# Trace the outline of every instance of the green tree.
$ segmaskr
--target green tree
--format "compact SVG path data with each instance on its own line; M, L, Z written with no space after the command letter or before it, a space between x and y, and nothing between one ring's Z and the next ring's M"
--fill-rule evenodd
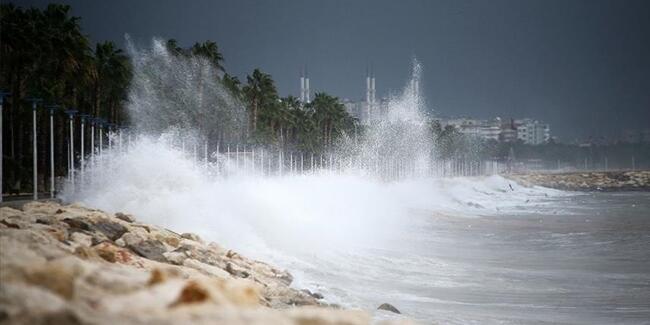
M251 131L254 135L258 129L258 118L260 114L266 114L268 118L267 119L271 125L269 125L273 131L275 118L271 117L277 108L278 94L273 80L270 75L262 72L258 69L255 69L252 74L247 76L247 83L242 89L249 106L250 123Z
M131 78L131 67L127 56L123 54L122 50L117 48L113 42L108 41L103 43L98 43L95 50L93 64L89 67L92 86L93 106L93 112L95 116L105 115L115 122L119 122L122 116L118 110L119 103L126 97L129 81ZM106 109L103 115L101 108Z
M195 43L190 49L190 51L193 55L202 57L207 59L214 67L223 72L225 72L225 69L222 63L224 59L223 55L219 51L218 45L212 41L206 41L202 43Z

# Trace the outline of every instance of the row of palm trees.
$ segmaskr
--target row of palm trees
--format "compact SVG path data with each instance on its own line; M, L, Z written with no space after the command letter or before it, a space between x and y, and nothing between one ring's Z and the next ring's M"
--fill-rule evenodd
M68 120L63 110L73 109L82 114L105 120L110 124L129 125L125 109L133 70L128 56L111 41L94 44L81 31L80 18L71 16L69 5L51 4L42 9L18 7L10 3L0 5L0 90L7 93L3 107L3 165L5 178L10 178L3 184L11 184L23 180L24 186L29 187L32 155L30 133L32 121L30 99L39 98L43 100L43 107L56 104L63 109L55 117L55 173L59 176L66 174L67 140L66 128ZM292 96L281 97L271 76L256 68L243 82L227 73L223 64L224 58L215 42L207 41L184 48L172 39L165 44L172 55L201 57L211 63L218 71L218 81L248 110L248 124L243 141L253 144L273 145L282 148L316 153L332 149L340 137L357 131L357 121L348 114L338 99L325 93L317 93L312 103L302 103ZM43 141L39 141L37 150L40 157L48 157L49 146ZM37 121L39 125L48 125L49 115L39 110ZM38 128L38 139L47 139L47 128ZM50 161L40 159L38 169L45 170ZM38 182L45 182L44 176Z
M49 115L43 108L55 104L61 108L54 118L55 130L55 173L59 176L66 173L67 142L66 133L67 119L64 110L72 110L106 120L111 123L123 124L125 120L123 106L131 77L130 59L113 42L101 42L91 47L91 41L82 33L79 18L70 16L70 6L51 4L43 9L30 8L24 9L9 3L0 5L0 87L5 93L3 104L3 173L5 188L22 182L22 186L29 189L32 153L31 135L32 117L30 99L37 98L42 99L42 105L38 106L37 125L49 125ZM37 149L39 157L48 157L49 145L46 141L39 141ZM37 130L38 139L47 139L48 128L42 127ZM45 170L50 161L40 158L38 169ZM45 175L40 175L39 182L45 182Z
M246 83L240 82L238 78L227 73L223 65L224 59L215 42L208 41L203 43L196 43L187 49L179 46L176 40L170 39L166 44L169 52L175 55L191 55L204 57L223 73L219 78L224 87L229 90L233 97L240 101L248 109L248 117L246 142L257 144L276 145L285 148L295 149L312 152L331 150L341 136L350 135L358 130L358 121L347 112L338 98L322 92L316 93L313 101L309 103L301 103L295 96L280 97L271 75L256 69L246 77Z

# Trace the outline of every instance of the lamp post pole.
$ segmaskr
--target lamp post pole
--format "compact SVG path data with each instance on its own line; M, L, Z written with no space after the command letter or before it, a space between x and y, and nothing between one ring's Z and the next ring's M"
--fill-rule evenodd
M81 123L80 128L80 149L81 153L80 158L80 171L81 169L80 176L82 185L82 187L84 183L85 161L85 128L86 120L88 120L91 118L90 115L86 114L80 114Z
M74 178L74 169L75 171L74 162L74 116L77 112L77 110L75 110L71 109L66 111L69 117L69 127L70 149L70 155L69 178L71 182L73 186L75 181Z
M32 98L28 100L32 102L33 130L32 128L33 134L33 199L36 200L38 199L38 188L37 179L38 171L37 162L38 158L37 153L37 119L36 115L38 102L39 103L43 101L38 98Z
M91 124L91 134L90 138L91 156L91 164L94 164L95 148L94 142L95 136L95 128L96 120L95 118L91 118L90 120Z
M55 172L54 165L55 167L54 156L54 121L53 123L54 112L60 107L57 105L50 105L47 107L49 111L50 133L50 197L54 199L55 185Z
M3 134L2 121L3 107L4 97L8 97L9 93L2 91L0 91L0 204L2 201L2 195L3 183L2 179L3 175Z
M101 120L99 126L99 151L100 157L103 152L103 137L105 121Z

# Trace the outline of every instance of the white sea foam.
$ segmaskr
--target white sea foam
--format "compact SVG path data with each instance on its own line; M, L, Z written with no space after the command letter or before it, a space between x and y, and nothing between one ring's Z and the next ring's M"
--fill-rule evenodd
M91 180L81 188L67 187L61 195L65 200L76 201L108 211L122 211L135 214L144 221L164 225L180 231L196 232L230 247L251 252L262 247L287 251L328 249L375 246L400 236L412 212L427 213L431 212L467 216L492 214L499 209L512 209L529 201L561 193L548 189L523 187L500 176L469 178L421 178L389 182L351 172L347 173L322 172L304 175L292 175L265 177L235 173L227 177L216 176L169 143L165 138L140 137L127 148L105 152L100 161L86 169L85 179Z

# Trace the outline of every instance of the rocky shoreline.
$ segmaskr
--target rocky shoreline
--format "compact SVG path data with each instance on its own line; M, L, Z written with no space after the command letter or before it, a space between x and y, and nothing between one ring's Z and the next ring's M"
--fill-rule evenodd
M346 310L323 302L320 294L292 288L292 274L262 262L247 258L213 243L208 243L192 233L178 234L170 230L138 222L133 216L121 213L111 214L77 205L63 205L53 202L29 202L21 210L8 207L0 208L0 323L25 324L203 324L368 324L373 321L368 313L356 310ZM393 321L401 323L408 322L404 320Z
M576 191L650 191L650 171L609 171L607 172L582 172L560 173L523 174L509 175L508 177L524 185L534 185L541 186L563 190Z

